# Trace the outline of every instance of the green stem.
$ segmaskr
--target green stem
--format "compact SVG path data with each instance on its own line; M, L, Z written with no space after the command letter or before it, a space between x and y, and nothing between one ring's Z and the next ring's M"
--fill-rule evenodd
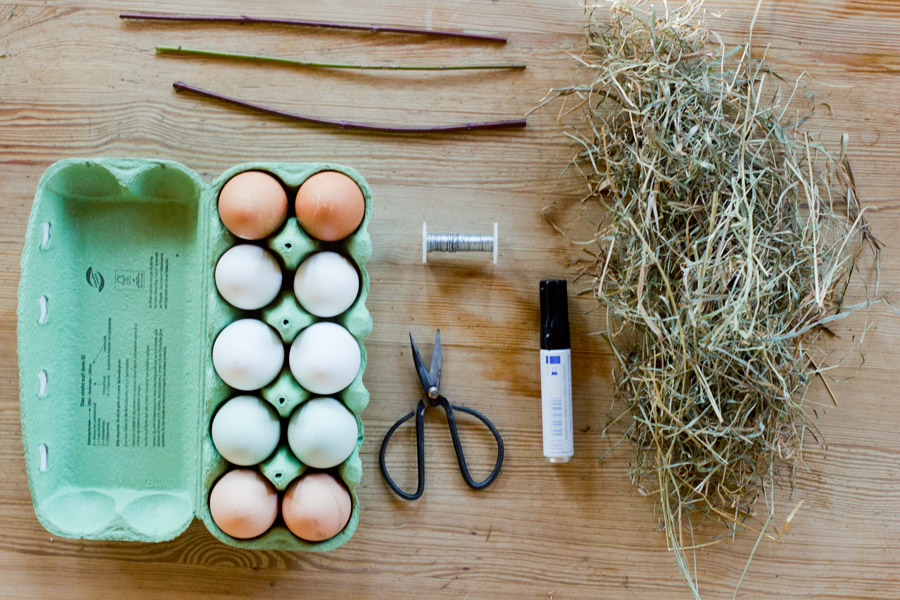
M393 65L367 65L336 63L329 63L306 61L284 58L215 51L211 50L165 46L156 46L155 49L158 54L162 53L243 60L272 63L307 68L325 68L375 70L430 71L447 70L481 70L494 69L521 70L527 67L523 64L486 64L435 66Z

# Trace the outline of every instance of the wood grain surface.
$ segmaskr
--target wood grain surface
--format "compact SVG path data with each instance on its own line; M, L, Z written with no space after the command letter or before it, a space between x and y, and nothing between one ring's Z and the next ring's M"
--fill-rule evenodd
M555 233L540 214L546 206L561 223L574 220L584 185L574 173L560 175L573 149L557 132L557 106L532 114L524 131L431 136L366 134L300 125L173 93L174 80L317 116L399 124L437 123L519 117L551 88L590 78L567 54L580 50L583 9L576 0L282 2L222 0L108 3L96 1L28 1L0 6L0 598L541 598L689 598L659 526L653 499L640 496L627 475L632 449L602 433L611 407L611 356L592 332L601 326L590 297L573 298L570 305L574 352L576 451L572 464L551 467L542 458L537 359L539 278L574 275L580 250ZM37 180L53 161L66 157L160 157L180 161L210 180L233 164L246 161L335 161L356 167L368 180L374 193L372 285L368 306L375 319L365 380L373 398L366 412L361 524L350 543L328 554L238 551L215 540L198 521L174 541L157 544L64 540L46 533L35 517L28 488L20 433L15 323L19 257ZM897 319L878 309L841 323L831 351L841 357L864 332L865 365L852 358L836 373L839 404L834 407L820 383L809 392L828 449L809 443L795 490L778 490L778 514L782 520L800 499L804 505L779 543L761 543L738 596L742 598L900 599L900 421ZM846 130L857 181L875 231L886 244L878 293L895 297L900 281L897 175L900 170L900 4L889 0L764 0L753 39L788 80L806 71L806 82L823 104L809 127L831 144ZM444 342L444 391L452 400L485 411L507 440L507 459L496 485L476 494L462 484L441 417L429 416L427 489L422 500L408 504L392 496L377 471L377 450L388 425L414 405L418 392L407 345L408 332L426 341L439 326ZM268 26L182 25L121 22L118 10L190 11L384 23L509 34L507 46ZM153 55L156 43L339 61L402 62L524 61L527 71L504 73L398 73L315 71ZM473 255L420 265L421 221L437 231L486 231L498 220L501 240L499 265ZM695 552L701 592L708 598L730 598L756 537L750 533ZM710 25L731 43L745 40L756 0L709 1ZM389 458L408 486L414 478L411 435ZM490 461L487 443L468 430L470 461ZM719 532L704 527L697 543ZM870 260L863 274L874 283Z

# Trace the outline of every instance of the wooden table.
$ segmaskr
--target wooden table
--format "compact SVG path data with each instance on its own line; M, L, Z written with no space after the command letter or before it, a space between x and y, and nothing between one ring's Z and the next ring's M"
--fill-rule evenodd
M373 1L340 5L320 0L296 4L288 16L509 33L507 46L257 26L133 24L119 21L118 9L177 11L183 3L138 1L120 5L66 0L0 5L0 354L0 598L418 597L477 598L688 598L650 499L639 496L626 475L632 451L623 443L600 462L617 438L602 435L611 401L611 355L599 340L583 335L601 327L589 297L571 300L575 366L576 453L572 464L552 467L542 459L537 354L539 278L573 275L578 254L540 215L544 206L566 221L585 188L576 174L559 175L573 151L566 139L555 134L558 105L531 115L527 130L433 136L375 135L305 126L179 95L170 88L174 79L317 116L395 123L443 123L522 116L551 88L587 78L566 54L580 49L583 12L576 1L459 2ZM53 160L74 156L164 157L182 162L209 180L233 164L249 160L291 161L330 160L354 166L369 180L375 197L369 307L375 319L366 378L373 399L366 413L361 525L350 543L329 554L241 551L217 542L198 521L172 542L154 544L68 540L49 535L33 516L20 435L15 336L18 263L36 182ZM783 490L778 504L782 520L800 498L806 501L781 542L761 544L740 591L742 598L900 598L900 437L898 321L877 308L869 316L864 365L855 379L834 384L840 403L834 407L820 383L811 388L828 451L809 443L793 499ZM879 293L893 294L900 283L896 198L900 121L900 6L887 0L810 2L770 0L761 9L754 39L789 79L807 69L809 87L826 103L809 126L832 144L847 130L856 176L865 205L885 209L870 215L875 231L886 243ZM391 495L377 471L377 448L389 424L414 405L418 392L407 345L408 331L427 341L439 326L445 345L444 392L457 401L483 410L496 421L508 445L500 480L486 492L473 493L462 484L441 418L429 417L428 484L424 499L408 504ZM174 44L345 61L401 62L525 61L527 72L410 74L295 70L153 56L154 44ZM421 221L440 231L485 231L500 222L500 264L492 267L484 255L420 264ZM756 536L748 534L696 552L697 568L705 598L730 597ZM755 1L708 3L708 8L729 10L710 24L731 42L745 40ZM195 12L284 16L280 2L200 1ZM868 324L862 315L839 325L845 351ZM412 454L391 458L411 483ZM472 461L488 457L477 441L471 444ZM856 374L852 361L842 374Z

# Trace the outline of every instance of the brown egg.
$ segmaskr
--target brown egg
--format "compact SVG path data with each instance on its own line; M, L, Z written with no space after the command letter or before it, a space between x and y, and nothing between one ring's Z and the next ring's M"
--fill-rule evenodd
M328 539L340 533L349 521L352 507L350 494L341 482L328 473L314 472L305 475L291 484L284 496L282 504L282 514L287 527L296 535L304 540L316 542Z
M278 511L278 496L274 486L257 471L250 469L235 469L222 476L215 484L210 495L209 508L213 520L223 532L235 538L244 539L256 537L266 532L275 521Z
M258 171L247 171L234 176L223 186L218 199L218 208L221 221L229 231L239 238L250 240L257 240L265 238L279 229L286 219L288 206L287 195L279 181L269 174Z
M315 174L305 181L298 191L295 204L297 218L304 230L312 236L324 241L335 241L347 237L358 228L363 219L365 211L365 201L361 190L351 178L341 173L332 171L326 171Z

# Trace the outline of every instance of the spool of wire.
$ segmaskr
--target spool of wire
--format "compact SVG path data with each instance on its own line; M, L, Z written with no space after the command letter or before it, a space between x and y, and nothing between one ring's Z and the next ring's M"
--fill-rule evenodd
M498 223L494 222L492 235L453 233L429 233L427 229L427 223L423 222L423 232L422 259L423 264L427 263L427 255L431 252L445 252L449 253L462 252L491 252L493 265L497 263L498 255Z

